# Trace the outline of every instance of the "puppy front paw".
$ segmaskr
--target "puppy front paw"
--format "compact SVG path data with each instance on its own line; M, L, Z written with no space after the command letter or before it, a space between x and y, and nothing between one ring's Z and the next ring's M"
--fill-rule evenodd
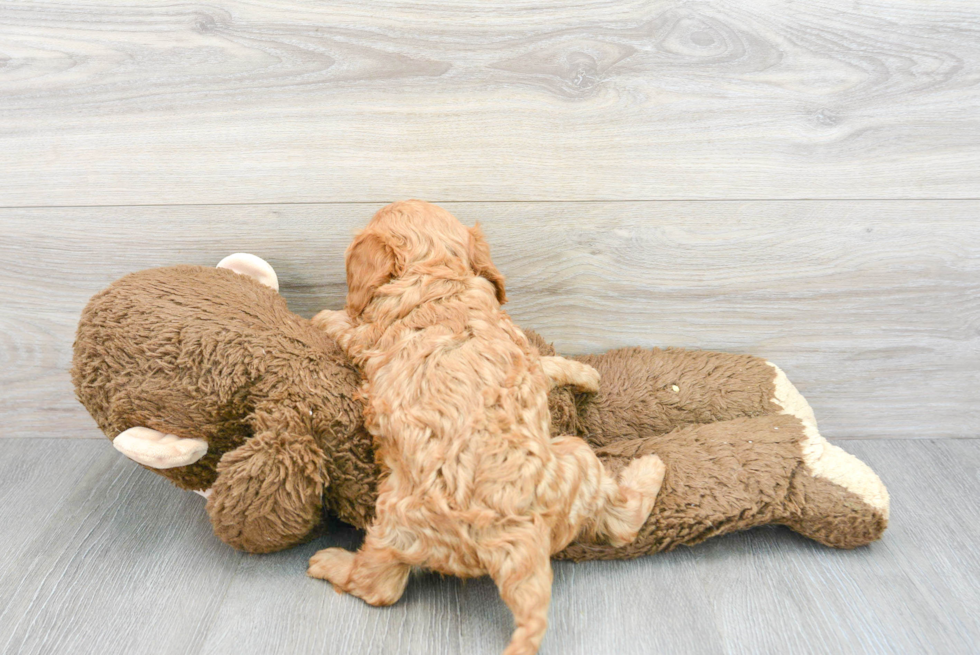
M332 338L336 340L345 332L351 328L351 322L349 314L344 310L322 310L311 319L314 326L324 331Z
M597 393L600 389L600 384L601 378L599 372L591 366L585 364L581 364L581 369L579 369L575 378L570 382L581 390L590 393Z
M325 580L331 583L337 593L343 593L347 591L347 587L356 554L341 548L329 548L318 551L310 558L307 574L311 577Z
M558 356L545 356L541 358L542 369L551 382L553 386L573 386L582 391L590 393L598 393L600 386L600 373L593 367L575 360L571 360Z

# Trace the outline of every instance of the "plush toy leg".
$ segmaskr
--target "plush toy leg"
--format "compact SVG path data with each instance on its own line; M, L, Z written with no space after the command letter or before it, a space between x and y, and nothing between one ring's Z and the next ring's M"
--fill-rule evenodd
M888 523L887 514L865 503L862 498L842 487L824 478L813 476L800 472L793 480L793 488L788 500L791 519L780 521L800 534L830 547L848 549L866 545L880 538Z
M680 545L694 545L711 537L766 524L783 524L806 536L833 547L852 548L878 539L887 525L887 516L848 489L813 474L805 463L801 446L807 437L803 423L795 415L775 414L683 427L664 435L618 441L595 452L611 471L623 468L645 455L658 454L666 465L666 476L651 513L635 541L618 548L585 534L555 557L574 560L621 559L670 550Z
M224 268L232 270L238 273L252 277L264 285L278 291L279 285L277 276L273 268L264 260L254 255L246 253L235 253L224 258L218 263L217 268Z
M666 475L651 513L634 542L617 547L585 533L555 557L563 559L583 560L600 559L624 559L672 549L680 545L693 545L712 537L777 521L787 516L783 506L794 472L801 467L799 451L800 431L791 429L799 423L792 417L776 416L747 418L683 427L664 435L615 442L595 452L609 471L622 470L638 459L651 454L657 454L666 466Z
M595 448L609 445L617 441L666 434L685 425L711 423L778 412L771 403L773 372L764 360L754 356L676 349L623 348L596 355L577 356L573 359L594 367L601 376L600 390L595 395L562 401L572 404L570 426L559 425L558 430L565 433L570 431L587 439ZM562 390L555 390L551 397L553 410Z
M829 443L819 433L813 411L807 402L779 368L770 363L775 372L773 403L782 408L782 413L797 417L803 425L805 437L801 444L803 461L814 477L825 480L845 489L880 514L886 523L889 515L889 495L879 477L866 464L837 446Z
M207 504L207 509L215 534L223 541L236 548L253 553L274 552L299 543L309 536L321 519L323 493L329 481L324 466L324 454L311 436L284 433L269 430L255 435L238 448L225 454L217 465L218 476Z

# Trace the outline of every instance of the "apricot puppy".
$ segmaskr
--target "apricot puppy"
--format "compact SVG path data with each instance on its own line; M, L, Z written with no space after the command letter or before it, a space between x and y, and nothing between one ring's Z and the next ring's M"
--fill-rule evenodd
M595 391L600 377L592 367L558 357L541 357L500 306L506 300L503 276L494 266L479 228L466 228L444 209L419 201L405 201L383 208L354 240L346 254L348 294L344 312L320 312L313 321L331 334L363 372L366 426L373 436L384 476L379 488L375 518L358 553L335 548L322 550L311 558L308 573L374 605L389 605L402 597L412 565L467 578L490 574L515 618L516 628L505 655L536 653L545 632L552 579L550 557L585 529L604 535L614 544L631 543L651 511L664 476L664 465L655 455L636 459L614 481L584 441L572 436L551 439L547 393L551 379Z

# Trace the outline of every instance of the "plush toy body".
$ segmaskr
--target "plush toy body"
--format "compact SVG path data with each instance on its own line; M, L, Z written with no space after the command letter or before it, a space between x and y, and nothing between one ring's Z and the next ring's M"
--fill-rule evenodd
M216 535L231 546L255 553L284 549L312 536L325 510L360 528L371 522L378 470L355 396L361 376L330 339L307 320L292 314L276 291L229 270L180 266L132 273L95 296L83 312L76 340L72 374L78 396L110 440L136 428L171 436L147 446L175 454L169 468L154 468L154 458L137 459L184 489L211 489L207 507ZM632 557L696 543L719 534L770 523L783 524L828 546L852 548L878 539L888 523L888 495L880 480L865 464L820 437L811 409L781 371L757 357L696 351L625 349L578 358L599 370L603 380L598 394L576 394L563 387L550 396L554 434L575 434L587 440L614 473L635 457L657 453L667 466L667 475L650 518L634 543L621 548L586 540L575 542L557 556L576 559ZM545 356L555 352L538 336L528 333Z

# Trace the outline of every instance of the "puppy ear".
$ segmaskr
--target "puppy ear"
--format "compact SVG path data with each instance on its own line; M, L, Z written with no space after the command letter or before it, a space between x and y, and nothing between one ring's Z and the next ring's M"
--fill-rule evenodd
M469 256L474 272L488 280L495 286L497 300L501 305L507 301L504 281L504 277L494 265L490 257L490 250L478 223L474 227L469 228L470 236L470 249Z
M346 271L348 291L346 307L350 316L358 316L372 299L377 289L388 281L393 275L395 264L394 254L381 237L372 232L363 232L357 236L349 247L346 254Z

